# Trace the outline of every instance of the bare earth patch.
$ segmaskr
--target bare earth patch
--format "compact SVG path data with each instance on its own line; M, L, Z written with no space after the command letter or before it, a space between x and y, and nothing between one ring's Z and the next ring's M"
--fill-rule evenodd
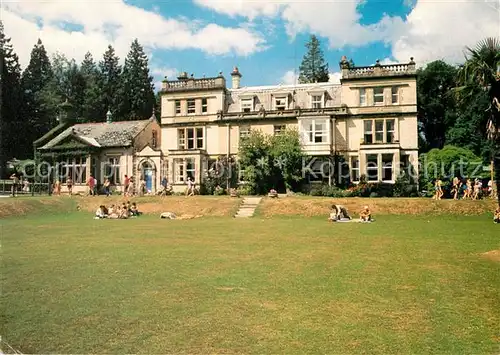
M498 250L494 250L484 253L481 254L481 256L488 259L496 262L500 262L500 249Z
M495 209L495 201L491 200L465 201L443 200L437 201L427 198L335 198L313 197L286 197L278 199L264 198L259 206L259 210L264 217L271 217L277 215L327 216L330 210L332 204L339 204L344 205L353 216L357 217L359 213L365 205L369 206L374 216L378 214L413 215L423 214L436 215L478 215L491 212Z

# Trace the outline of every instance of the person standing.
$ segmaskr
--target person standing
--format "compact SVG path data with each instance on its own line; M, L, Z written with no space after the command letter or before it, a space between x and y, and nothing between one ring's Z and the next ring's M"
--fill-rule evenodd
M67 181L66 179L66 184L69 196L71 196L72 195L73 181L71 177L72 176L68 176Z
M195 195L194 194L194 181L190 178L192 177L188 177L187 179L187 183L188 187L186 191L186 197Z
M108 178L106 178L103 185L104 189L104 192L107 197L109 197L110 193L110 182Z
M92 175L90 175L89 179L87 181L88 191L88 195L93 195L94 193L94 185L95 181Z
M16 173L13 173L10 177L11 181L12 179L11 193L12 197L15 197L16 195L17 190L19 182L19 178Z
M126 196L127 196L129 188L130 183L130 179L127 174L126 176L125 174L124 179L123 195Z

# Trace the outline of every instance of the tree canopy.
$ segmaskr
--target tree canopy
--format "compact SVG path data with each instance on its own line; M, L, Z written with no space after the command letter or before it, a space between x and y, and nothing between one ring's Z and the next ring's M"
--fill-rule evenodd
M329 82L329 72L328 63L326 63L322 49L319 41L315 35L311 35L310 40L306 44L307 51L302 60L299 70L299 83Z

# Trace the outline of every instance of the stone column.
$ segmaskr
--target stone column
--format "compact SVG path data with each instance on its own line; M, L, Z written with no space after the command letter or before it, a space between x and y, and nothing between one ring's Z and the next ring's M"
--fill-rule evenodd
M91 154L88 154L86 158L86 173L85 182L89 179L92 173L92 159Z

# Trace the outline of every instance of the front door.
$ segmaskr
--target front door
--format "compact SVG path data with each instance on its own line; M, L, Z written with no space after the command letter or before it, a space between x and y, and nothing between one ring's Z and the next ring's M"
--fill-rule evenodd
M151 192L153 188L153 172L152 168L148 167L149 168L145 168L144 173L145 182L147 191Z

